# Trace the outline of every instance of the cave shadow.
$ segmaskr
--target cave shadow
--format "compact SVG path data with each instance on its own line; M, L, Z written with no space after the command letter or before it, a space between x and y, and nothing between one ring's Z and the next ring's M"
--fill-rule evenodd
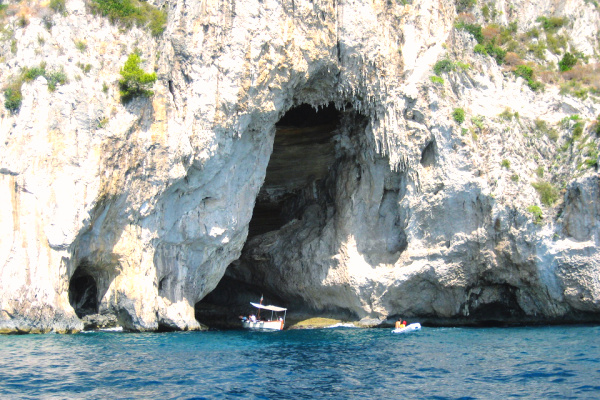
M356 232L366 226L372 231L367 235L354 235L357 250L371 266L395 263L408 245L406 232L407 216L400 213L399 204L405 195L409 181L406 173L391 171L388 157L368 154L368 140L365 133L370 120L348 105L343 111L338 110L332 103L318 110L306 104L291 109L277 122L275 139L264 182L256 199L245 248L258 236L277 231L290 222L305 221L312 218L312 223L322 229L329 220L337 218L336 204L353 202L353 195L360 194L366 199L362 206L371 207L368 217L361 216L365 221L357 220L353 228ZM422 163L430 167L435 161L435 142L431 141L423 150ZM368 204L368 190L379 191L380 204ZM353 187L354 193L345 193L348 185ZM337 242L337 249L344 243Z
M120 273L120 265L112 251L120 239L125 229L130 223L130 215L126 214L129 207L127 194L120 193L118 188L138 178L135 174L144 164L132 162L132 157L145 158L152 158L157 150L154 146L148 149L148 153L139 154L136 150L136 142L129 140L104 140L101 145L101 153L110 155L102 159L99 167L100 171L115 171L110 178L103 180L98 192L103 193L97 200L90 214L89 223L77 236L73 242L72 250L68 265L69 286L68 291L70 303L79 317L102 314L116 321L121 313L112 299L103 300L113 281ZM127 132L127 139L136 130L149 131L154 120L154 109L150 98L137 96L127 100L124 105L129 112L140 117ZM115 166L123 167L115 170Z
M114 247L124 231L125 224L121 224L115 229L115 221L120 219L115 215L126 200L125 196L105 196L98 200L94 208L90 213L91 216L89 226L77 236L74 242L71 258L67 260L69 275L68 295L70 304L79 318L83 320L85 330L114 327L118 325L118 310L105 297L113 281L119 274L120 267L117 261L111 261L115 258L110 250ZM124 156L126 149L120 149L118 157ZM97 251L98 247L107 250ZM112 221L107 228L107 221Z
M284 230L295 224L314 224L320 236L326 225L336 218L336 201L342 196L353 196L344 192L344 180L353 179L356 186L370 173L367 159L358 155L365 149L360 146L368 146L365 133L369 119L349 106L341 110L331 103L317 110L306 103L287 111L277 123L273 149L266 171L264 183L257 196L247 239L239 259L230 265L218 286L196 305L196 317L200 322L219 325L219 315L247 313L248 303L259 299L262 293L268 293L274 303L299 310L306 315L328 313L353 317L351 311L336 308L326 309L313 307L300 297L287 293L279 298L275 294L274 285L267 283L264 269L276 271L274 256L267 254L253 254L255 244L266 238L270 242L286 240ZM401 216L397 215L398 205L406 190L407 175L391 171L388 158L380 157L371 162L378 162L377 169L390 172L385 174L378 213L390 239L381 245L370 237L365 239L357 238L357 250L371 266L385 262L394 264L408 245ZM434 158L434 147L430 145L424 153L423 162L431 165ZM384 253L381 257L373 256L374 250L368 247L374 244ZM229 327L238 325L237 319L231 319L222 325ZM339 241L331 245L337 249L341 248L343 243ZM369 175L368 179L377 179L381 175ZM283 275L274 279L286 280ZM293 247L292 240L288 240L288 245ZM320 271L325 276L328 271Z
M81 319L87 316L91 316L99 314L109 314L107 305L102 303L102 301L114 277L114 276L104 269L84 261L75 270L69 281L68 294L69 302L73 308L77 316Z
M201 323L207 325L212 329L241 329L241 316L247 316L253 313L256 313L256 309L251 306L249 302L260 303L263 298L262 304L276 305L282 307L289 307L289 302L270 291L262 287L245 282L226 276L224 276L219 282L216 288L201 300L195 304L194 308L196 320Z
M98 291L96 280L86 271L79 267L69 281L69 286L68 293L69 301L76 314L80 319L87 315L96 314L98 313L99 306Z

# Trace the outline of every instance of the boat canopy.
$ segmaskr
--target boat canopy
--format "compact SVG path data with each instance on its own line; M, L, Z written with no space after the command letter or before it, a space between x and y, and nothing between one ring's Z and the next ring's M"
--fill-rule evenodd
M285 311L288 309L280 307L271 305L264 305L250 302L251 305L255 307L260 309L264 309L276 312L280 312Z

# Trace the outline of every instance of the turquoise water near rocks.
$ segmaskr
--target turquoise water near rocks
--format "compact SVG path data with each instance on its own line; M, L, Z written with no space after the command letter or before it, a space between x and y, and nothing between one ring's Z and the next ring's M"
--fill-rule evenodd
M424 328L420 331L404 335L393 335L390 329L327 329L272 332L220 331L163 333L124 333L106 332L59 335L0 336L0 399L401 399L497 399L516 398L539 399L600 399L600 326L562 326L556 327L483 328Z

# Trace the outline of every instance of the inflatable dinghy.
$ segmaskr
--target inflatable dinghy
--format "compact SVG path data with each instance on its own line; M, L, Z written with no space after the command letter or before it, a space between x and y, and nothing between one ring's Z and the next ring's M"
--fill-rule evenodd
M403 328L399 328L392 330L392 333L407 333L419 330L421 329L421 327L420 323L413 323Z

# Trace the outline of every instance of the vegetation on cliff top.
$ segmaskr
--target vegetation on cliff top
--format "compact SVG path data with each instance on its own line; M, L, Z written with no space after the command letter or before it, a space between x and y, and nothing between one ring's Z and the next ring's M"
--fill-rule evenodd
M130 28L135 25L141 28L145 28L149 29L152 35L156 37L161 35L165 31L167 20L167 11L152 5L142 0L86 0L88 9L92 14L107 17L112 23L126 28ZM16 25L22 28L26 27L29 23L29 15L36 15L41 16L44 25L49 31L54 24L52 15L45 10L51 10L55 13L65 16L69 13L66 4L66 0L50 0L45 7L41 7L37 10L35 10L23 1L14 2L11 4L0 4L0 22L4 22L7 16L18 15ZM7 28L0 26L0 33Z
M13 113L17 113L20 108L22 101L22 93L19 85L13 84L9 86L4 90L5 103L4 104L6 109Z
M557 84L561 86L561 94L570 94L581 99L586 99L589 95L600 96L599 64L590 63L589 57L578 51L570 37L568 29L573 23L565 16L539 16L534 26L526 32L519 32L517 22L513 21L504 25L499 18L503 10L497 11L493 2L482 3L480 17L477 9L478 3L474 1L457 0L456 7L459 14L455 25L457 29L466 31L474 37L477 43L473 49L475 53L492 56L499 65L505 65L507 70L514 71L516 75L521 76L515 69L522 65L528 67L531 71L528 78L524 78L531 89L535 91L543 90L545 84ZM549 55L559 57L558 66L556 61L548 61ZM486 23L481 24L481 15Z
M148 27L153 36L159 36L164 32L167 20L167 12L157 8L145 2L134 0L90 0L89 5L91 12L95 14L99 14L108 18L113 24L120 24L126 27L130 27L134 25L141 27Z
M497 9L495 2L478 2L474 0L456 0L455 4L458 15L455 25L456 30L467 32L474 40L473 53L492 57L507 77L511 75L522 78L532 91L543 91L546 86L560 86L560 95L570 95L582 100L590 99L596 103L600 103L600 65L597 61L598 53L588 56L578 50L569 35L576 23L565 16L540 16L524 31L515 17L514 6L509 4ZM519 113L508 109L498 115L498 123L505 124L504 131L517 130L523 131L524 145L532 150L530 160L536 162L531 172L537 181L530 183L538 193L541 205L527 208L536 224L542 224L543 218L540 206L553 207L559 202L561 190L569 182L590 168L598 168L600 125L600 115L596 121L585 120L577 115L571 115L558 124L535 118L529 132L525 128L526 120L520 120ZM453 75L460 72L456 66L462 61L458 59L462 53L456 49L448 49L449 42L443 45L448 51L432 68L434 75L429 77L436 90L443 90L444 81L441 77L447 74L452 86ZM451 115L455 122L467 127L460 128L463 137L470 129L473 136L473 144L477 139L476 131L483 135L489 126L481 115L470 117L470 124L465 123L469 109L454 108ZM531 182L523 175L512 173L509 178L514 182ZM501 161L501 167L510 170L510 161L506 158ZM539 160L548 155L551 159ZM502 15L510 16L507 21Z

